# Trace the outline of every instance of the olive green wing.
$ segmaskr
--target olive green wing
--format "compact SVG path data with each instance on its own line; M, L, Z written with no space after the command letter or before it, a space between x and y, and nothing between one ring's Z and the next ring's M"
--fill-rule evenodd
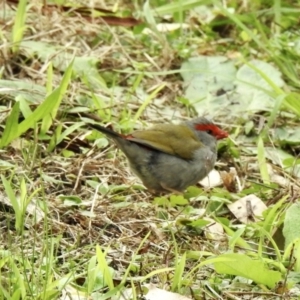
M160 124L155 126L148 130L142 131L136 131L131 134L127 139L150 148L156 150L188 160L193 158L194 151L202 146L202 143L198 140L196 136L191 129L184 125Z

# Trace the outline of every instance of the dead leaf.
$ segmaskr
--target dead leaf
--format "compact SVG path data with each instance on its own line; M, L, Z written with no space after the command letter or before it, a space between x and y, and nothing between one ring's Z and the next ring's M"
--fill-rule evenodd
M201 185L206 188L211 188L222 185L223 182L219 172L217 170L213 169L205 178L200 181L200 185Z
M206 217L203 218L203 219L210 222L211 223L206 226L205 227L205 235L208 239L215 240L224 240L225 238L223 226L215 221L216 220Z
M235 168L230 168L230 170L229 172L223 171L220 172L220 175L224 185L226 189L230 192L237 192L236 181L237 173Z
M157 288L154 284L147 284L143 286L142 285L142 289L144 287L148 289L148 293L144 295L141 296L145 297L142 299L153 300L190 300L192 299L175 293L174 293L161 289ZM126 289L126 290L122 292L122 296L117 298L113 297L111 298L114 300L127 300L132 298L132 289Z
M162 32L171 32L180 29L186 29L190 27L188 24L182 23L158 23L156 27L157 31ZM151 34L152 32L153 31L149 28L145 28L143 31L144 34Z
M246 224L252 221L252 222L258 220L257 216L258 217L261 217L264 210L268 209L267 208L263 201L259 198L253 194L244 197L231 204L227 205L229 210L230 210L239 221Z
M92 299L92 297L87 295L85 292L80 291L77 289L76 289L70 285L66 285L64 289L62 290L61 295L58 299L61 300L85 300Z

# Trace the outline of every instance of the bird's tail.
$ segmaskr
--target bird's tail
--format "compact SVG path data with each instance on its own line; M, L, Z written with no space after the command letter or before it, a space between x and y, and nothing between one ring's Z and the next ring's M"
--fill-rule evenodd
M122 138L124 137L120 134L110 129L100 125L96 124L89 124L89 126L103 133L112 138Z

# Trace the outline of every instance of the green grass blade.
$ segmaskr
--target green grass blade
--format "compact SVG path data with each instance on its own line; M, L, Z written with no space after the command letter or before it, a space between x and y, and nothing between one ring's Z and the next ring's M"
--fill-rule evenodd
M16 15L14 24L12 32L12 38L13 46L12 48L13 52L17 52L19 49L20 43L22 40L24 34L25 28L26 12L27 0L20 0L19 3L17 10L17 14Z
M270 184L270 179L267 167L265 151L263 140L260 136L257 143L257 155L259 166L259 168L262 180L265 184Z
M6 122L4 130L0 143L0 149L7 145L8 143L18 136L18 123L20 106L19 102L16 102L11 112L6 121Z
M25 132L30 128L34 127L36 122L51 114L51 117L54 118L56 114L61 101L69 83L72 71L72 62L66 70L61 82L60 86L53 91L50 95L46 97L45 101L34 111L30 117L26 118L23 122L19 124L18 131L18 136Z
M16 230L19 232L23 231L22 230L22 212L20 204L17 198L16 197L14 192L9 181L2 175L1 176L2 184L3 184L5 191L11 203L15 213L15 217L16 221L15 222Z

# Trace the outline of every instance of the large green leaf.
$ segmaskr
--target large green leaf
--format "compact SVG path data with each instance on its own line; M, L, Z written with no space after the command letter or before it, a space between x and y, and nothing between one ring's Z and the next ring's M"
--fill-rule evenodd
M214 263L215 268L218 273L239 276L250 279L258 283L266 285L271 288L274 288L277 282L281 280L281 272L275 271L268 269L266 264L263 260L253 259L244 254L239 254L233 253L231 254L224 254L217 257L221 258L230 259L229 261L222 261Z
M22 81L0 80L0 94L5 95L9 95L15 98L19 96L21 96L25 99L30 103L35 104L40 104L43 100L46 94L46 88L42 86L26 81Z
M253 60L248 63L244 63L237 71L235 67L234 61L222 56L212 56L210 57L202 56L191 58L182 64L180 71L182 77L186 85L185 96L200 114L208 114L212 116L219 115L238 117L245 116L260 111L272 111L278 104L278 96L284 98L285 94L281 88L284 84L279 71L272 65L260 60ZM295 110L296 105L291 104L289 99L289 109L291 105Z

